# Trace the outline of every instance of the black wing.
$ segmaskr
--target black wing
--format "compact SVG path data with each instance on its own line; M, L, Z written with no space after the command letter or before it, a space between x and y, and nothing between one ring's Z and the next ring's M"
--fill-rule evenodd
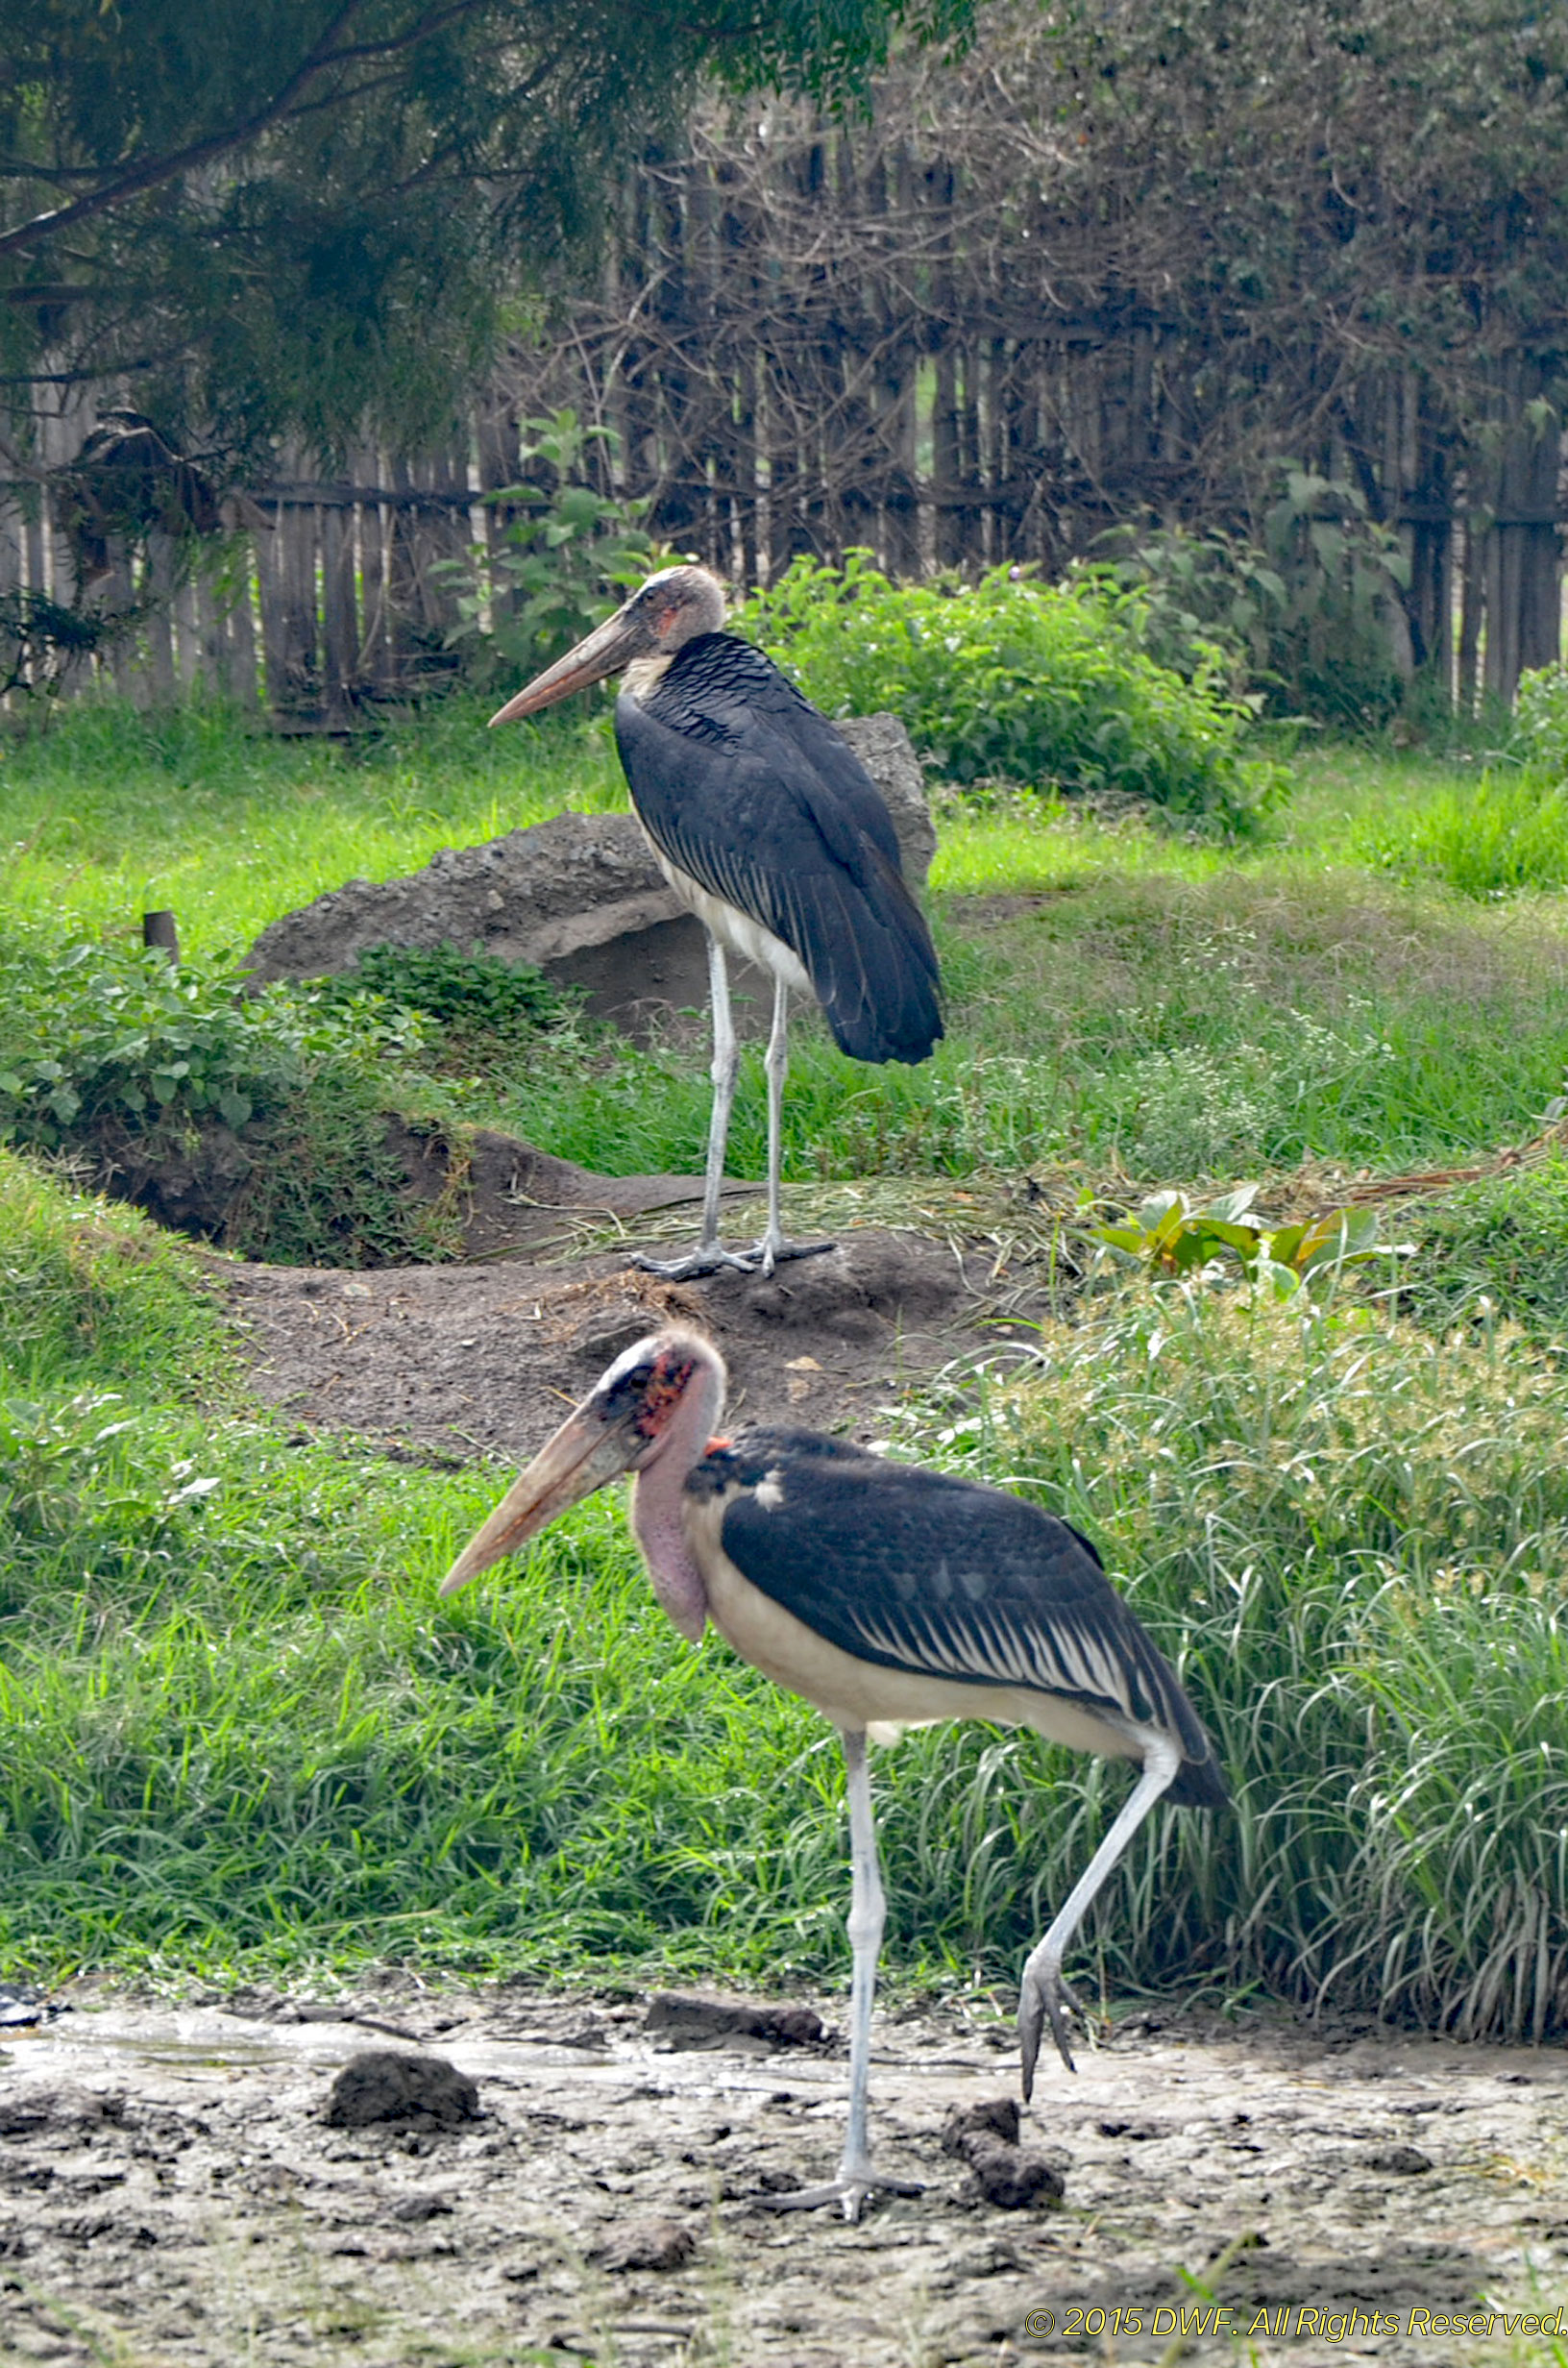
M926 925L902 877L895 833L881 795L845 741L762 654L730 636L713 633L688 643L645 700L623 695L616 708L617 739L637 814L656 846L678 869L764 925L799 956L843 1050L869 1062L923 1060L943 1034L937 960Z
M774 1477L774 1490L733 1497L723 1518L723 1548L747 1580L842 1650L880 1665L980 1685L1027 1687L1115 1712L1139 1725L1158 1725L1179 1740L1186 1759L1167 1797L1194 1805L1220 1805L1228 1796L1207 1737L1173 1671L1108 1580L1093 1546L1067 1523L1005 1492L876 1457L803 1433L760 1431L707 1458L688 1485L716 1487Z

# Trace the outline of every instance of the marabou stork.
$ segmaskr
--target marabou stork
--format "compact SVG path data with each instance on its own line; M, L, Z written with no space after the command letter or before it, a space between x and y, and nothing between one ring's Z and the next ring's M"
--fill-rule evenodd
M1003 1491L892 1461L812 1432L759 1427L733 1441L712 1435L721 1423L726 1373L716 1348L698 1332L671 1327L628 1347L536 1457L453 1564L441 1591L452 1593L590 1492L628 1470L635 1475L631 1522L658 1600L682 1634L697 1642L709 1619L744 1659L821 1710L839 1728L846 1767L852 1859L851 2062L846 2142L835 2182L787 2199L791 2207L840 2199L850 2220L877 2185L867 2131L870 2016L884 1912L868 1774L867 1740L891 1741L904 1726L969 1716L1031 1728L1059 1742L1141 1764L1134 1788L1023 1970L1018 2018L1023 2097L1030 2098L1044 2021L1069 2071L1063 1957L1087 1910L1138 1828L1159 1799L1217 1809L1229 1798L1211 1745L1177 1678L1107 1579L1096 1549L1066 1521Z
M779 1217L780 1124L790 991L815 991L842 1050L866 1063L922 1062L942 1036L938 966L928 928L902 877L897 839L881 794L843 738L759 650L723 631L725 594L716 578L697 565L678 565L653 575L614 615L501 708L491 725L521 718L618 671L626 677L614 715L618 745L635 813L665 877L707 926L713 1029L713 1093L701 1237L695 1252L677 1262L636 1261L666 1279L686 1279L728 1267L771 1273L777 1260L834 1246L786 1245ZM772 973L775 1003L766 1061L769 1098L768 1222L762 1240L747 1253L720 1247L719 1205L738 1055L729 1004L725 949Z

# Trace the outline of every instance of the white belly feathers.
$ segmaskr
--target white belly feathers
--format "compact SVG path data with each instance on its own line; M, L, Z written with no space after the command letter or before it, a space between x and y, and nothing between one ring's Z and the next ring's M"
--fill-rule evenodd
M794 951L770 930L721 897L717 897L674 864L649 836L649 848L674 891L688 904L725 950L780 978L793 990L809 994L812 990L809 974Z

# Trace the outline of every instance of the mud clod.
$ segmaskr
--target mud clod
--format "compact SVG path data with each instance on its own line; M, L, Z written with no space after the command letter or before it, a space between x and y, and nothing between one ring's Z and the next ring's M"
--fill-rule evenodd
M1364 2158L1368 2168L1399 2176L1414 2176L1429 2173L1434 2168L1432 2158L1415 2147L1404 2144L1374 2149Z
M380 2125L420 2133L453 2130L480 2116L478 2084L446 2059L378 2048L358 2053L341 2069L333 2083L324 2117L330 2126L347 2130Z
M668 2218L652 2217L630 2222L611 2234L593 2257L604 2268L611 2271L670 2270L682 2266L696 2250L696 2237L689 2229Z
M943 2152L966 2160L976 2139L997 2140L1016 2147L1018 2142L1020 2130L1020 2110L1016 2097L1002 2096L951 2109L943 2122L941 2140Z
M661 1992L652 1997L645 2022L645 2032L678 2051L723 2047L738 2038L762 2041L774 2046L819 2045L828 2035L821 2017L810 2008L795 2004L768 2004L714 1995Z
M1008 2209L1051 2206L1062 2199L1066 2187L1062 2175L1041 2153L1018 2146L1019 2108L1014 2097L1001 2097L952 2109L944 2121L941 2140L943 2152L968 2163L984 2200Z

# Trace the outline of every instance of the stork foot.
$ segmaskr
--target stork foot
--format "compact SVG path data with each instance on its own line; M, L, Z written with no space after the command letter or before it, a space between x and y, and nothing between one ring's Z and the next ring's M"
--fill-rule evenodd
M641 1253L631 1253L630 1264L662 1281L681 1282L701 1279L723 1271L770 1275L778 1263L820 1255L837 1248L837 1242L825 1241L808 1244L782 1243L770 1246L765 1237L748 1250L729 1251L716 1244L701 1246L682 1258L662 1261Z
M854 2173L842 2170L833 2182L808 2188L762 2195L753 2199L758 2208L788 2213L838 2205L845 2221L856 2225L872 2194L879 2192L914 2197L924 2193L922 2183L888 2177L872 2170L869 2164Z
M1077 2015L1087 2027L1091 2017L1066 1983L1058 1965L1046 1961L1037 1966L1033 1958L1024 1965L1017 2020L1020 2045L1022 2092L1025 2103L1030 2100L1042 2031L1047 2019L1060 2057L1069 2073L1076 2070L1068 2040L1065 2009Z

